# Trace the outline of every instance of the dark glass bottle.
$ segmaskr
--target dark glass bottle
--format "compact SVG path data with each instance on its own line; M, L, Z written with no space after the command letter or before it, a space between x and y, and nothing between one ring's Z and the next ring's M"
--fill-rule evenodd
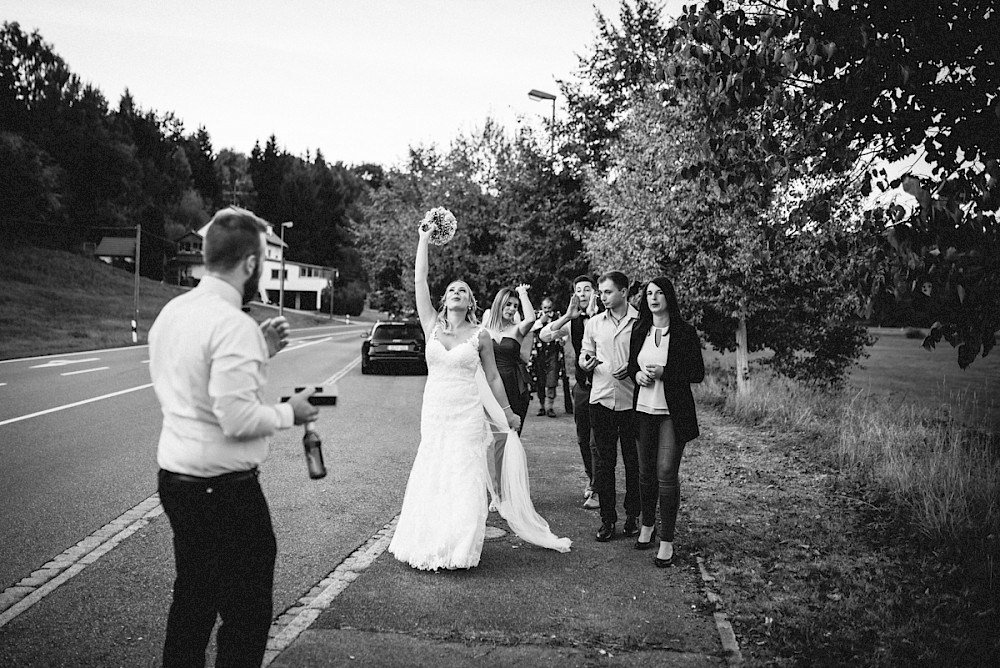
M321 438L314 429L315 423L309 422L305 424L305 432L303 438L303 444L310 478L317 479L325 477L326 473L321 447Z

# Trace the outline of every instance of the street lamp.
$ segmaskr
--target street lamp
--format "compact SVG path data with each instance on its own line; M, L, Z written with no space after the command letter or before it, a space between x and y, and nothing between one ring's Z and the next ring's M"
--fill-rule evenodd
M552 124L550 130L550 153L554 153L555 112L555 105L556 95L535 89L531 89L528 94L529 98L534 101L542 101L547 100L552 102Z
M285 250L284 233L285 229L293 227L293 221L287 221L280 224L281 254L281 265L279 281L279 316L283 316L283 303L285 274Z

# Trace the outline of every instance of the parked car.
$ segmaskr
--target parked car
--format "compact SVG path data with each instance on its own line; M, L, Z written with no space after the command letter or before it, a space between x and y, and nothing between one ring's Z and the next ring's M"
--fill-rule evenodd
M418 321L377 321L369 333L361 335L366 339L362 344L361 359L361 370L364 375L392 369L397 370L403 368L426 374L425 348L426 344L423 330Z

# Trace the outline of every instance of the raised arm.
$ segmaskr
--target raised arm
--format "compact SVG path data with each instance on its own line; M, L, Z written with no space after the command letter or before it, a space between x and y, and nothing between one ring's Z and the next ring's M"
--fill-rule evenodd
M416 252L414 272L415 297L418 316L425 333L429 336L433 329L436 316L436 311L431 300L427 281L428 275L428 243L431 230L421 230L419 232L419 237Z
M577 298L574 295L571 299L564 315L550 323L541 329L539 333L539 338L544 342L548 343L555 339L559 334L565 328L564 336L569 336L569 323L580 315L580 311Z
M536 315L532 304L528 294L529 285L525 284L520 284L515 289L519 296L521 308L524 318L518 325L518 332L519 338L522 338L530 332L536 319Z

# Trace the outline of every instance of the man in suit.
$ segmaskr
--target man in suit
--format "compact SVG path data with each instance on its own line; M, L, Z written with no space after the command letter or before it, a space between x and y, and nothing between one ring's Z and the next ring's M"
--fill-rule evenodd
M577 439L588 480L584 493L583 507L587 509L598 509L600 505L598 497L594 490L593 454L594 442L590 419L589 406L592 378L592 373L583 369L579 364L579 356L586 322L599 311L596 296L596 284L590 275L580 275L573 280L573 294L564 315L548 324L539 331L539 338L543 341L548 342L569 337L572 346L575 384L572 389L573 414L576 428Z

